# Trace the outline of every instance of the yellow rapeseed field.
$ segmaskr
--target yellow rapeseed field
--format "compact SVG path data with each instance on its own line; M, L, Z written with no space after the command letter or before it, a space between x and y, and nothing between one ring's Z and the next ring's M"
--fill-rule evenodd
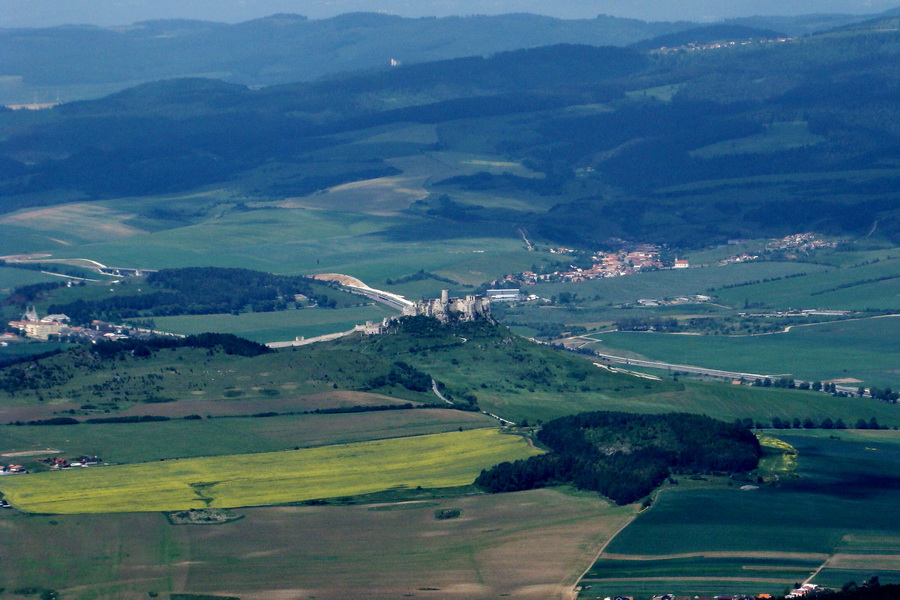
M763 451L763 455L759 463L759 472L768 474L763 477L768 480L772 480L796 471L799 452L790 444L780 439L764 434L756 434Z
M504 461L516 460L540 453L519 436L501 434L500 430L484 429L323 447L291 451L210 457L10 476L0 479L0 490L11 504L23 511L54 514L168 511L210 507L225 508L283 503L370 493L397 487L447 487L470 484L482 469Z

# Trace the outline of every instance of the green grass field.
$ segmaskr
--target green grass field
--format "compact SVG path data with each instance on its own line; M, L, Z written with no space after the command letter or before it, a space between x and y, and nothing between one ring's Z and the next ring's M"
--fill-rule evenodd
M809 131L808 123L804 121L792 121L790 122L778 122L768 125L763 133L746 137L723 141L700 148L691 152L692 156L708 158L726 155L761 153L773 152L816 144L826 139Z
M296 448L304 448L437 433L495 426L497 421L480 414L447 409L407 410L338 414L289 415L261 418L245 417L192 420L174 419L164 422L88 425L73 427L46 426L0 427L0 453L25 452L52 448L62 456L98 455L111 464L134 463L208 456L271 452ZM49 454L38 455L16 459L31 470L37 466L34 461ZM199 403L183 409L214 412L218 407ZM154 405L161 412L174 409L169 405ZM270 403L257 409L278 409Z
M13 359L25 356L47 352L60 348L64 348L68 345L55 342L23 341L14 341L5 346L0 346L0 360L4 360Z
M824 308L844 310L864 310L869 308L883 310L900 310L900 260L894 251L892 258L884 258L875 263L819 272L812 269L804 269L809 275L785 280L738 287L715 292L722 302L739 307L746 302L776 308L787 309Z
M370 493L392 488L449 487L470 484L481 470L497 463L541 453L519 437L503 435L497 430L468 431L272 453L235 455L74 470L5 477L0 483L0 490L16 508L29 512L63 514L121 512L168 511L208 507L222 508L285 503Z
M681 335L640 332L614 332L591 335L605 348L615 353L622 350L653 360L761 374L785 374L808 381L855 378L867 385L899 387L900 375L897 370L896 340L900 332L900 316L825 323L807 326L796 326L786 333L736 337Z
M837 431L771 432L799 450L797 476L745 491L737 486L715 489L680 489L676 485L662 492L656 502L610 543L591 577L582 582L593 587L581 596L592 598L603 593L638 593L648 597L651 589L669 591L667 585L677 585L677 593L742 593L754 592L783 593L784 585L806 577L826 560L838 567L849 564L854 556L858 568L865 552L869 557L867 567L857 569L857 573L884 574L890 581L896 577L900 556L900 515L892 508L900 498L897 474L900 470L900 436L896 431ZM821 582L835 586L845 574L823 570ZM617 581L604 581L604 577L614 577L609 568L626 565ZM698 558L671 570L690 555ZM660 581L645 578L660 577Z
M60 278L49 275L36 271L6 267L0 267L0 294L6 295L14 289L26 285L51 281L61 281Z

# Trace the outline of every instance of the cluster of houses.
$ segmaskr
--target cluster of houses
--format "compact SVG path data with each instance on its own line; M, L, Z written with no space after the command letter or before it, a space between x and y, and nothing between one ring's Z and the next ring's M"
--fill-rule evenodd
M673 305L706 303L711 301L712 297L707 295L695 294L696 295L681 296L673 298L639 299L636 303L637 306L646 307L669 306Z
M18 330L19 334L9 333L0 334L0 343L6 343L19 340L23 334L26 338L46 341L52 338L62 338L77 339L83 341L118 340L133 337L146 337L152 334L120 325L116 325L97 320L92 321L89 327L69 326L70 318L64 314L50 314L40 318L34 307L30 307L20 320L8 322L10 329Z
M653 595L652 600L770 600L772 595L765 593L754 595L727 595L705 596L677 596L673 594L669 594ZM808 583L800 586L790 591L784 598L810 598L833 593L833 590ZM611 596L603 598L605 600L635 600L630 596Z
M727 257L716 262L718 266L723 266L731 264L750 262L758 259L760 257L757 255L752 255L748 253L744 253L740 254Z
M666 268L660 258L660 250L656 245L644 244L632 249L622 249L616 252L596 252L591 254L591 266L585 269L571 264L568 270L559 270L548 273L536 273L528 270L516 275L508 275L502 280L495 281L494 284L516 284L533 285L540 282L576 282L594 279L630 275L643 271ZM585 254L581 251L567 248L554 248L549 251L554 254L576 255ZM671 268L684 269L691 267L687 259L676 259Z
M814 597L822 592L818 585L806 583L792 590L784 598L803 598Z
M27 472L26 468L21 465L11 464L9 465L0 465L0 475L26 474Z
M832 248L836 247L838 243L833 241L825 241L819 236L813 233L803 233L799 234L793 234L771 242L766 247L767 251L796 251L807 252L818 249L825 248Z
M803 309L799 310L788 310L774 311L759 313L739 312L738 316L748 318L779 318L820 316L843 317L847 317L853 315L855 311L843 310L821 309Z
M677 596L673 594L664 594L652 596L652 600L769 600L773 597L769 594L762 593L757 595L732 595L700 596ZM608 596L603 600L635 600L630 596Z
M749 39L738 41L723 41L707 43L693 42L675 47L668 47L664 46L650 52L652 53L665 54L675 52L689 52L704 51L748 46L790 42L797 38L791 37L779 37L777 38Z
M101 463L101 458L97 456L81 456L70 461L70 460L61 457L49 458L43 459L39 461L54 470L61 470L78 467L88 467L97 465Z

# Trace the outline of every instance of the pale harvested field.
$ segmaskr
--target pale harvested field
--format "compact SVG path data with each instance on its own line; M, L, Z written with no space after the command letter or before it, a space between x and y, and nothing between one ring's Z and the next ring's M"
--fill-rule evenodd
M492 157L451 152L430 152L421 154L390 159L385 162L403 172L398 175L347 183L330 188L324 192L301 197L290 198L275 204L285 208L304 208L318 210L361 212L376 215L393 215L407 208L414 202L424 198L429 194L427 186L431 183L456 175L466 175L482 171L509 172L522 176L533 176L532 172L518 163L492 160Z
M443 166L441 162L426 155L394 159L385 161L403 172L397 175L347 183L330 188L323 192L301 197L288 198L276 205L286 208L302 208L318 210L361 212L374 215L393 215L409 207L414 202L424 198L429 194L424 186L432 175L427 167Z
M459 599L494 598L506 593L515 598L551 599L564 598L605 540L633 515L632 507L614 507L596 496L569 496L553 490L536 490L522 493L472 497L424 504L418 509L372 511L365 507L294 507L247 510L247 518L221 528L195 528L191 530L192 563L188 569L187 591L239 596L244 600L315 597L319 600L355 598L396 599L408 594L433 599ZM433 511L439 508L460 508L463 514L460 519L436 520ZM222 562L242 565L241 569L221 571Z
M353 406L387 406L411 404L416 405L421 403L407 400L402 400L379 394L349 391L335 391L285 398L273 398L206 400L199 394L192 400L164 403L137 404L117 414L124 416L159 415L177 418L193 414L221 416L248 415L265 412L299 412L326 409L345 408ZM236 391L250 391L250 388L235 388Z
M868 570L881 571L885 570L896 571L900 571L900 553L896 554L842 554L840 553L833 556L828 562L828 568L853 570Z
M633 516L633 507L614 507L596 496L571 496L551 489L425 502L405 510L370 510L371 506L258 508L239 510L246 518L221 526L171 526L160 513L26 517L7 511L0 515L0 544L7 552L0 584L8 588L39 587L58 590L62 598L91 598L95 600L146 600L148 593L180 592L237 596L245 600L344 600L351 599L396 600L412 593L414 598L472 600L502 596L539 600L561 598L610 534ZM434 509L458 508L463 511L460 519L435 520Z
M106 208L96 204L74 203L25 211L6 216L0 219L0 223L18 226L41 231L76 231L79 238L87 240L101 241L113 238L127 237L146 232L123 223L135 215Z
M268 412L289 413L360 406L419 405L416 401L398 399L379 394L350 391L336 391L286 397L245 399L240 397L229 399L207 400L203 392L193 394L187 398L172 402L160 403L138 403L114 414L92 414L78 415L78 419L100 416L166 416L178 419L191 414L222 416L237 416ZM49 403L0 405L0 424L18 421L26 421L56 417L68 410L78 410L84 402ZM248 387L233 389L251 395L255 391Z

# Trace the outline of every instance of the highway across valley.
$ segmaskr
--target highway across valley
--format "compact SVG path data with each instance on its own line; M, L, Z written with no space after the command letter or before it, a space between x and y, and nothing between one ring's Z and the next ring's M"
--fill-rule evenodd
M765 379L776 380L790 375L780 374L761 374L742 372L738 372L688 365L621 357L603 353L595 353L596 356L608 362L638 367L662 369L684 373L690 373L734 380L748 380ZM836 391L853 395L857 394L857 388L848 386L836 385ZM795 380L795 384L799 385L805 381Z

